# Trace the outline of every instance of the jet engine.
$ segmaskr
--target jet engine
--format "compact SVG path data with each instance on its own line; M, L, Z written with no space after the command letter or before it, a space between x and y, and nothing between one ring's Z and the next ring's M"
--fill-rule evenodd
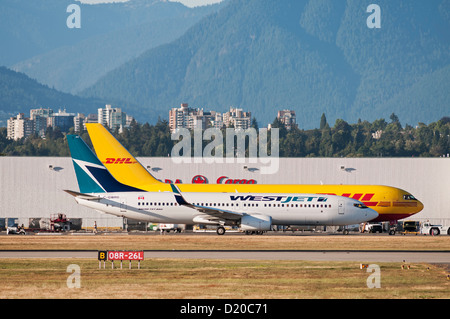
M241 218L240 226L243 231L267 231L271 230L272 222L272 218L271 216L263 215L246 215Z

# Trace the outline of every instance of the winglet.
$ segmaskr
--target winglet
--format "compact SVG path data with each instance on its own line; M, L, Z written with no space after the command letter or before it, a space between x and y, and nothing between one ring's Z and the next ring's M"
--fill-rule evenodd
M178 187L174 184L170 184L170 185L175 196L175 198L178 204L184 206L190 206L190 204L185 200L180 191Z

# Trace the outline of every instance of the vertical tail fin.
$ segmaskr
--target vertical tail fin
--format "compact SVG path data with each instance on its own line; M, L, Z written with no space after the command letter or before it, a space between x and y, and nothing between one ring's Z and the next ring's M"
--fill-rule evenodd
M67 139L79 187L81 193L95 193L118 192L142 191L140 190L118 182L107 170L83 140L78 135L67 135Z
M103 125L96 123L85 124L97 155L100 160L116 179L120 182L124 183L125 181L130 185L137 187L141 185L158 184L162 183L152 176L125 148L119 141L118 142Z

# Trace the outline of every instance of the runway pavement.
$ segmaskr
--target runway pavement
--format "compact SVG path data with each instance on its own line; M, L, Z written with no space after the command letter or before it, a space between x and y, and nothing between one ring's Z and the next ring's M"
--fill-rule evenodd
M369 262L401 262L432 263L450 263L450 252L446 251L343 251L330 251L324 250L310 251L288 250L265 251L243 250L222 251L214 250L194 250L149 251L147 249L144 253L144 259L156 258L209 259L236 259L259 260L295 260L318 261L346 261ZM4 250L0 252L0 258L88 258L97 259L99 251L71 250L58 251L52 250L27 251L19 250Z

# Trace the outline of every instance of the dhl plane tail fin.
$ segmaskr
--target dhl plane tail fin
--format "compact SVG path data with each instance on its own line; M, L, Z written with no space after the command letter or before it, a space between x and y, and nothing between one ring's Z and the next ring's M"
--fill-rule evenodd
M98 158L113 176L119 181L135 187L151 184L160 184L162 183L150 174L147 169L129 153L126 149L102 124L94 123L87 123L86 125L89 135Z

